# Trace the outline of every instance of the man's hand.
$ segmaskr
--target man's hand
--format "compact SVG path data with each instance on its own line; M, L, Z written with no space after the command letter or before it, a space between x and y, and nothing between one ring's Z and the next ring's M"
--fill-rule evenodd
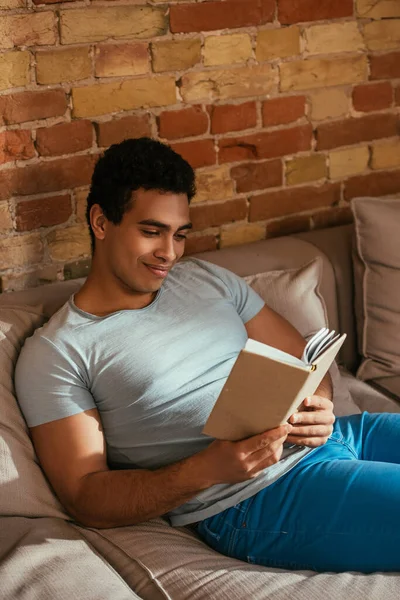
M287 438L288 432L293 429L289 423L279 427L237 442L215 440L205 449L193 457L200 462L195 467L199 469L198 473L207 473L210 485L225 483L239 483L254 478L264 469L279 461L283 451L283 444Z
M333 403L328 399L317 395L313 395L304 401L299 411L290 417L289 422L294 426L286 441L292 444L307 446L313 448L324 445L331 434L332 434L335 417L333 413Z

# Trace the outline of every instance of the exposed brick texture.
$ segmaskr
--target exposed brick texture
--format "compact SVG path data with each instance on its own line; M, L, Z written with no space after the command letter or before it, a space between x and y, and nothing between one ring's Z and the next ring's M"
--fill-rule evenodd
M195 168L197 190L190 207L195 228L186 242L186 254L232 246L311 229L334 226L351 221L350 199L357 195L400 197L400 2L396 0L63 0L1 0L0 35L0 292L23 289L54 281L87 275L90 268L90 242L84 214L94 166L108 147L130 138L151 137L169 144Z
M151 129L148 115L142 116L132 116L120 118L96 124L97 140L99 147L107 147L113 144L121 142L125 139L146 136L151 136Z
M255 127L257 122L256 102L246 102L248 103L229 105L219 105L210 107L211 123L211 132L214 134L219 134L233 131L242 130Z
M315 0L278 0L278 18L281 24L288 24L306 21L313 21L327 19L336 19L344 17L351 17L353 14L353 0L320 0L316 3Z
M67 99L64 90L50 90L46 91L30 91L1 96L0 99L0 125L6 125L64 115L67 108Z
M158 130L160 138L175 139L200 135L206 133L208 126L208 116L203 110L201 106L194 106L182 110L172 111L166 111L161 113L158 118Z
M312 133L312 128L309 124L308 125L268 132L263 132L256 134L240 137L232 137L220 140L219 145L220 146L219 159L220 163L248 160L254 160L277 157L295 153L311 149Z
M387 82L378 83L356 86L353 91L353 106L358 111L366 112L382 110L391 106L393 102L393 89L391 83Z
M215 164L216 162L216 152L213 140L209 139L198 141L182 142L173 144L172 148L184 158L193 168L197 168Z
M11 130L0 133L0 165L11 161L28 159L35 156L35 151L32 140L30 130Z
M354 144L366 141L398 135L400 118L397 114L379 114L322 124L317 129L317 148L320 150L329 149L341 146Z
M264 101L262 105L262 114L263 124L265 127L289 123L299 119L305 115L305 104L306 100L305 96L292 96L294 97L280 98Z
M400 52L393 52L388 54L378 55L372 55L370 58L370 78L374 80L381 79L400 78Z
M72 213L71 198L69 194L43 198L42 199L21 201L16 206L16 227L17 231L27 231L43 227L49 227L66 222Z
M239 193L281 186L283 182L283 172L281 159L254 163L246 163L231 169L231 175L236 183L237 192Z
M70 154L88 149L92 146L93 136L93 128L91 122L82 120L69 123L60 124L47 128L41 128L37 130L36 139L36 147L40 155L45 156L53 156L66 154Z
M254 26L262 25L273 20L275 8L275 4L274 0L228 0L225 2L213 1L197 4L183 4L171 5L170 10L170 25L172 33L182 33L217 30L221 29Z
M265 219L271 219L289 214L296 213L321 207L328 207L336 205L340 200L340 184L326 184L319 187L306 187L294 188L253 196L250 200L250 206L249 221L255 221Z
M348 180L345 185L344 196L347 201L355 197L362 196L382 196L396 194L400 193L400 170L396 171L382 171L360 176L356 176Z

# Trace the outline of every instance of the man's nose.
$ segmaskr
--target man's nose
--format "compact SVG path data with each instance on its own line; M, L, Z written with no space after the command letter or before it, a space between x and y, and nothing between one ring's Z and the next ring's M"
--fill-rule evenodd
M167 261L172 262L176 259L176 254L174 240L172 236L166 236L161 239L161 243L157 249L155 255Z

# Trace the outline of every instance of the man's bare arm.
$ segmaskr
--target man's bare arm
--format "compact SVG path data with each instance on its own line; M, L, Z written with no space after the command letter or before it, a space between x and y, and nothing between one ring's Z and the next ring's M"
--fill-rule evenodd
M203 490L217 483L236 483L256 477L263 469L277 462L282 454L283 443L292 427L288 424L240 442L214 441L204 450L184 460L158 470L110 470L107 464L105 442L98 411L93 409L72 416L31 428L31 434L38 457L47 476L60 500L70 514L83 525L100 528L113 527L134 524L162 515L177 507Z

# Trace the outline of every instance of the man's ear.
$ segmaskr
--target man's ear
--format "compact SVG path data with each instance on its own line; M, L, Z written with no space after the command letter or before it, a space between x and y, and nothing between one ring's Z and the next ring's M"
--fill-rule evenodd
M104 214L99 204L94 204L90 210L90 221L93 233L97 239L102 240L105 238L107 227L107 219Z

